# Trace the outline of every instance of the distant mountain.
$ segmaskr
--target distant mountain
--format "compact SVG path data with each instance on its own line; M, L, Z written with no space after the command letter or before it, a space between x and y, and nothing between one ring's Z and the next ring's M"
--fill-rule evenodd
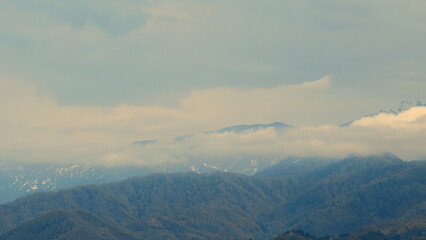
M88 163L59 164L31 163L24 163L2 162L0 165L0 204L17 199L19 197L35 192L56 190L86 184L96 184L122 180L129 177L145 175L152 172L152 170L144 167L138 167L106 168L92 165Z
M414 107L421 107L426 106L426 104L423 104L421 101L417 100L405 100L401 102L400 106L396 111L396 113L399 113L410 109Z
M256 131L269 128L273 128L274 130L278 130L286 128L293 128L293 126L280 122L272 122L274 123L265 124L261 124L243 125L239 125L227 127L221 129L210 131L204 132L205 134L218 133L232 132L235 133L242 133L248 131Z
M141 145L143 146L152 144L158 142L158 140L152 139L148 140L142 140L133 142L133 144L137 145Z
M263 170L255 174L257 176L275 177L280 176L286 176L301 175L309 173L319 169L337 160L336 159L322 158L311 157L307 158L295 157L288 157L279 162L278 163L266 168Z
M378 111L374 113L368 114L363 116L362 118L369 117L373 117L383 113L387 114L391 114L396 115L402 112L410 109L414 107L421 107L426 106L426 104L424 104L420 101L416 100L403 100L405 101L401 101L400 105L397 109L391 110L393 109L387 110L389 109L383 109ZM340 125L340 127L348 127L352 125L352 123L358 120L360 119L357 119L357 120L353 120Z
M252 175L256 173L260 170L271 165L273 163L272 159L249 156L244 158L243 157L239 158L221 159L221 161L217 161L213 159L186 159L186 162L182 164L168 164L157 166L154 172L160 172L157 170L163 170L163 172L182 172L191 171L197 173L207 173L220 171L227 172L244 173L242 174ZM266 129L272 129L277 132L281 132L293 128L293 126L279 122L272 122L274 123L263 124L237 125L214 130L212 130L194 134L187 134L174 138L175 143L182 143L196 136L203 135L221 134L228 133L244 134L250 132L254 132ZM144 140L142 141L132 143L142 148L154 144L158 142L157 140Z
M238 133L242 133L250 131L258 131L263 129L272 128L277 131L288 128L294 128L293 126L280 122L272 122L274 123L262 124L240 125L231 126L215 130L206 131L198 134L204 134L223 133L227 132ZM186 134L175 138L176 141L183 141L187 139L196 135L198 135L194 133L192 134Z
M304 173L289 175L287 169L283 169L284 174L278 174L274 177L219 173L207 174L159 174L129 179L124 181L100 185L82 186L50 193L37 193L10 203L0 206L0 236L4 237L13 232L35 233L30 229L40 229L40 224L30 228L25 222L39 219L47 213L61 209L71 212L82 209L99 218L107 224L133 236L141 236L145 239L267 239L291 229L302 229L317 236L362 232L373 226L385 226L379 229L390 229L387 224L394 226L405 226L408 232L412 229L417 234L423 234L419 230L423 225L415 224L425 222L426 202L426 162L405 162L391 154L367 157L351 156Z

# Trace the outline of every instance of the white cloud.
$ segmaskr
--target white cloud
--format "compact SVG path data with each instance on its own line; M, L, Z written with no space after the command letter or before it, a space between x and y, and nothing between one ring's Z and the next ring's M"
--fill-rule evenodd
M85 160L103 164L125 164L156 165L162 163L184 162L195 159L209 159L215 163L244 158L278 160L286 156L300 156L343 157L351 153L370 154L386 152L392 152L406 159L414 159L426 156L426 152L423 146L426 141L426 107L417 107L396 115L383 114L358 120L350 128L342 128L328 125L316 126L307 123L314 121L316 114L327 114L333 116L340 109L333 107L340 96L329 97L330 79L326 77L316 81L270 88L237 89L225 88L195 91L181 101L180 105L174 108L168 108L160 106L141 106L121 105L113 107L97 106L62 105L49 95L35 87L16 80L0 79L0 128L2 132L0 139L0 158L21 161L68 161ZM272 128L242 133L197 134L183 141L177 142L172 139L182 134L197 133L232 125L282 121L299 127L276 133ZM160 139L158 143L145 146L132 145L133 140Z
M181 162L181 163L206 162L223 168L242 160L248 161L252 160L275 162L289 156L308 157L343 158L352 153L364 155L381 154L389 151L406 160L414 160L426 157L426 151L423 146L426 141L426 131L414 131L410 129L391 129L358 127L343 128L332 126L322 126L320 127L305 127L292 129L279 133L270 128L251 132L237 133L203 134L199 134L178 142L166 141L146 146L133 146L105 156L106 163L113 165L121 164L123 159L129 160L129 164L150 165ZM153 164L150 159L157 159L158 161Z
M286 102L294 100L295 95L311 94L326 87L328 80L324 78L315 82L269 89L249 89L245 90L229 89L214 89L195 92L183 100L181 105L176 108L167 108L159 106L139 106L121 105L114 107L67 105L60 105L48 94L42 92L35 87L16 80L1 79L0 125L3 130L0 140L0 148L5 152L11 152L18 155L8 155L2 156L25 160L46 161L67 160L75 158L98 159L106 152L113 151L125 147L134 141L142 139L153 138L166 139L190 132L204 131L210 129L238 123L250 123L260 121L266 121L295 110L294 106L286 109Z
M353 126L374 127L386 127L391 129L394 128L403 128L420 130L422 129L426 129L426 107L414 107L396 115L389 113L382 113L376 116L362 118L352 123Z

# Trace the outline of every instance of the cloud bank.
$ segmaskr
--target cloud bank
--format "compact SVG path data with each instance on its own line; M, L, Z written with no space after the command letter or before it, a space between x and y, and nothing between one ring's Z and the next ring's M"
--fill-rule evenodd
M213 163L222 166L233 161L239 161L244 159L263 160L274 162L289 156L308 157L343 158L352 153L364 155L371 155L391 152L406 160L425 159L426 151L423 146L426 141L426 107L416 107L396 115L390 114L381 114L375 117L361 118L348 127L341 127L328 125L313 127L304 127L289 129L285 131L276 131L272 128L240 133L227 132L221 133L197 134L180 142L169 141L143 147L135 146L122 152L131 161L136 162L151 159L160 159L164 162L180 161L185 162L196 160ZM106 160L117 161L124 157L119 153Z
M334 116L340 113L336 103L340 97L330 95L331 82L328 76L315 81L269 88L252 88L248 89L222 88L195 91L181 100L177 107L121 105L111 107L92 105L61 105L48 93L32 85L16 80L0 79L0 127L2 134L0 138L0 159L27 162L59 162L88 161L96 164L111 165L136 165L151 166L170 163L184 163L194 160L213 162L229 161L247 158L278 160L287 156L313 156L339 158L351 153L368 154L392 152L407 160L422 158L426 156L426 151L423 146L426 141L426 107L415 107L396 115L383 113L376 116L362 118L352 123L350 127L344 128L331 125L322 125L311 124L306 119L315 120L317 114ZM280 132L270 128L239 133L232 132L200 134L205 131L233 125L273 122L281 121L297 127ZM140 146L131 143L147 139L158 139L156 143ZM181 141L175 141L175 137L190 133L196 134Z
M355 1L327 0L321 2L310 0L291 1L223 0L210 1L188 0L123 0L119 1L105 0L101 2L96 0L40 0L36 2L29 0L2 0L0 15L0 71L7 76L26 79L33 78L41 84L61 103L76 104L118 105L124 103L138 104L142 102L157 103L159 99L169 103L198 89L208 89L221 87L242 88L269 88L289 84L297 84L329 74L335 77L335 87L343 91L354 91L359 98L368 95L383 98L387 101L403 99L409 94L416 99L424 98L426 54L424 44L426 40L425 16L426 4L420 0Z

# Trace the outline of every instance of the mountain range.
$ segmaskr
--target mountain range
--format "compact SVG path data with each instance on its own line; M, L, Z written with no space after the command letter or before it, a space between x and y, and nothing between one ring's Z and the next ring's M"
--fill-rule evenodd
M253 176L230 173L187 174L157 174L99 185L80 186L55 192L37 193L0 206L0 240L21 239L22 233L33 239L75 239L77 233L83 239L264 239L268 239L294 229L300 229L316 236L349 236L354 237L369 233L382 238L362 238L366 239L385 239L391 237L402 239L425 239L426 185L426 161L405 162L390 153L376 156L362 157L353 155L341 160L332 161L307 170L289 171L282 167L282 173L265 170ZM283 238L287 239L308 239L306 238Z
M239 173L252 174L256 173L259 169L268 165L260 165L256 160L250 159L250 160L239 162L234 161L226 165L218 166L214 163L194 161L180 164L165 164L150 168L133 166L127 167L118 167L110 168L92 165L86 162L67 163L61 164L27 163L16 163L8 161L0 162L0 203L4 203L34 192L54 190L85 184L92 184L103 183L125 179L134 176L146 175L150 173L167 172L183 172L192 171L198 173L202 173L218 171L231 171ZM268 124L238 125L215 130L203 132L202 134L209 134L230 132L241 133L248 131L257 131L261 129L272 128L277 131L286 128L291 128L291 126L283 123L275 122ZM158 142L157 140L143 140L132 143L140 148ZM186 136L181 136L180 139Z
M169 163L163 164L153 167L137 167L133 166L116 168L108 168L83 162L76 162L60 164L26 163L16 163L9 161L0 161L0 203L5 203L34 192L56 190L84 184L95 184L116 181L125 179L129 177L146 175L151 173L178 172L184 172L191 171L197 173L207 173L219 171L226 172L232 172L252 175L276 163L276 159L262 158L258 156L248 156L240 158L223 159L219 162L212 159L189 158L186 162L173 164ZM283 132L296 127L280 122L275 122L264 124L238 125L226 127L220 129L207 131L195 134L187 134L174 138L175 143L181 143L198 135L227 134L227 133L238 134L244 134L258 131L266 129L271 129L276 132ZM286 161L282 161L285 166L277 166L267 171L273 171L278 168L284 168L288 171L298 171L298 169L316 168L315 164L328 163L334 159L321 159L321 161L311 161L314 159L307 159L296 157L289 157ZM366 115L367 116L375 116L382 113L396 114L414 107L422 106L426 105L419 101L407 101L401 101L401 105L396 110L381 110L375 113ZM142 151L146 148L161 141L154 139L146 139L138 141L131 144ZM340 126L348 127L355 121L351 121Z
M43 191L49 191L72 187L78 185L103 183L121 180L134 176L146 175L153 171L144 167L125 167L109 168L92 165L88 163L57 164L39 163L24 163L2 162L0 165L0 203L8 202L31 193Z

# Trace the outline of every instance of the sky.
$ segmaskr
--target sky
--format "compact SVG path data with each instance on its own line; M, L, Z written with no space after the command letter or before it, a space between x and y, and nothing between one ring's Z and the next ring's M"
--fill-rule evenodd
M120 1L70 0L59 1L1 0L0 7L0 160L65 162L78 160L112 164L120 163L150 165L170 161L184 161L188 158L215 155L215 159L245 154L265 154L279 158L291 155L341 157L350 153L370 154L391 151L407 159L424 158L426 154L422 147L426 142L424 108L418 107L413 112L359 119L365 115L383 109L397 108L400 101L407 99L426 101L426 47L426 2L422 0L379 0L375 1L303 0L293 1L271 0L237 0L233 1L215 0L124 0ZM185 143L176 144L171 139L184 134L201 132L239 124L267 123L277 120L297 127L282 136L269 129L233 136L200 136ZM135 150L131 142L147 139L161 139L156 146ZM350 128L338 128L341 123L361 119Z

